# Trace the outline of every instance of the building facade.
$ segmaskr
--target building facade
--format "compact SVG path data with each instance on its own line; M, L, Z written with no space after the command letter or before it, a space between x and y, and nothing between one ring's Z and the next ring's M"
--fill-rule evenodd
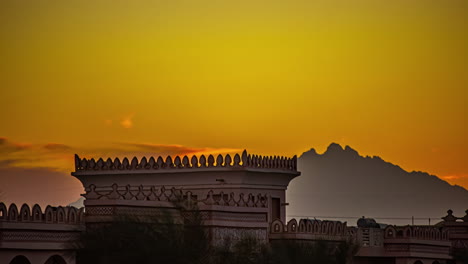
M205 229L213 244L219 243L226 239L237 240L247 235L265 242L284 240L316 241L321 239L331 243L350 240L357 241L361 246L355 258L355 263L432 264L451 262L450 250L454 247L467 247L468 235L468 216L457 218L450 212L439 225L422 227L412 226L403 227L389 226L384 229L377 226L348 227L346 223L306 219L286 221L286 206L285 193L289 182L301 174L297 170L297 158L267 157L249 154L245 151L241 154L231 155L179 157L128 159L86 159L75 156L75 171L71 173L84 185L84 208L62 207L47 207L44 211L37 205L32 207L0 204L0 263L11 264L75 263L73 241L88 227L112 221L116 217L128 215L139 217L157 217L163 212L169 212L175 219L183 217L179 204L184 203L201 215Z

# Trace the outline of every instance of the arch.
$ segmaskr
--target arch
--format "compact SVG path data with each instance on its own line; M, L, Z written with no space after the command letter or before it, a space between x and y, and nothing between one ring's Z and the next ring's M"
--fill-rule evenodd
M313 226L312 221L308 220L310 221L307 221L306 228L308 233L312 233L313 231Z
M319 223L319 222L315 220L313 224L313 233L317 234L320 233L321 227L321 223Z
M77 223L78 219L77 218L77 209L74 207L70 207L68 211L68 218L67 216L69 223L73 223L73 224Z
M328 235L334 235L336 222L329 222L328 229Z
M413 236L412 235L411 229L408 225L404 230L404 234L403 232L404 237L408 238Z
M84 222L85 209L86 208L82 207L78 210L78 222Z
M31 219L31 212L30 208L27 204L23 204L20 210L20 215L19 219L22 221L30 221Z
M396 229L392 226L390 226L385 229L385 238L395 238L396 236Z
M306 228L306 224L308 220L306 219L301 219L299 222L299 232L304 233L307 231Z
M283 222L282 224L281 220L277 219L273 221L271 225L272 229L271 227L271 232L276 233L284 232L283 231Z
M56 216L54 208L50 206L47 206L44 212L45 216L46 223L51 223L56 222Z
M443 230L441 233L441 239L443 240L447 240L448 239L448 235L446 230Z
M45 263L46 264L67 264L63 257L58 255L54 255L50 257Z
M430 231L427 227L424 231L423 238L424 239L430 239Z
M56 219L58 223L65 223L67 219L66 220L66 216L65 209L61 206L60 205L57 209L56 215L57 213L57 219Z
M32 220L35 222L41 222L43 218L41 207L37 204L35 204L32 209Z
M420 239L424 239L425 235L425 231L421 228L420 228L418 233L418 237L416 238Z
M337 223L336 226L336 233L337 235L341 235L343 232L342 225L341 223Z
M12 203L9 208L8 213L8 220L11 221L17 221L18 219L18 210L16 204Z
M21 255L14 257L10 262L9 264L31 264L31 263L25 256Z
M0 220L7 219L7 213L8 211L6 206L2 201L0 204Z
M326 234L327 233L328 225L328 221L325 221L321 223L321 232L322 234Z
M287 231L290 232L296 232L297 230L297 220L295 219L291 219L287 224Z

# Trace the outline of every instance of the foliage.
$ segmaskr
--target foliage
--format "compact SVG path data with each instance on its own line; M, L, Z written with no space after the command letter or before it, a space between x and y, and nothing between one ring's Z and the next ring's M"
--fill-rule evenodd
M239 240L226 239L221 246L212 246L207 236L198 210L183 210L181 214L186 217L180 218L175 217L168 211L161 216L149 218L128 217L115 219L111 222L88 227L75 245L77 249L77 264L98 264L155 263L196 264L200 263L213 264L306 264L347 264L356 251L356 246L350 242L344 242L332 244L325 241L307 242L280 240L269 243L247 236Z
M468 249L466 248L459 248L454 250L453 250L452 254L454 258L457 262L458 263L468 264Z
M77 264L98 264L151 263L173 263L177 264L204 263L208 255L209 247L209 243L201 224L201 218L196 212L189 214L189 220L185 222L180 222L168 213L158 217L149 218L128 217L115 219L109 223L88 227L75 245L77 249Z

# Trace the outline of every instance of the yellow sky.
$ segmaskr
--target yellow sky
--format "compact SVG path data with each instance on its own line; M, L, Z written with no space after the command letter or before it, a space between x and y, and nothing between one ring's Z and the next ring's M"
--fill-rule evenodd
M116 143L180 145L198 149L246 149L261 154L295 155L314 147L321 153L331 141L351 146L364 155L377 155L408 170L426 171L468 188L467 122L468 76L468 2L464 0L326 1L246 1L173 0L145 1L12 1L0 2L0 136L17 143L41 144L58 143L84 150L102 147L107 154L122 150L108 147Z

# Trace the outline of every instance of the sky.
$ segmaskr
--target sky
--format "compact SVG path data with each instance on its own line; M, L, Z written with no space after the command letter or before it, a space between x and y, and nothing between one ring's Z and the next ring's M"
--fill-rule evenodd
M45 203L68 203L74 201L83 189L69 173L73 168L73 153L83 156L118 156L240 152L244 149L266 155L298 155L312 148L322 153L331 142L352 146L363 155L377 155L407 170L425 171L468 189L468 112L467 108L468 92L468 2L464 0L402 0L386 1L364 0L269 1L257 0L218 1L210 0L60 1L4 0L0 5L0 200L11 201L22 200L34 202L41 196Z

